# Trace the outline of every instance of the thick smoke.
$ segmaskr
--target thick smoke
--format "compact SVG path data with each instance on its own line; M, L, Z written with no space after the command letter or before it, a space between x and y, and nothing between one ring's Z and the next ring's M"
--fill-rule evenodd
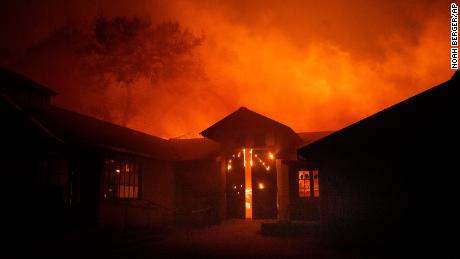
M406 1L402 2L376 1L234 1L118 1L78 2L68 7L57 2L53 5L35 4L33 11L13 1L8 2L9 13L1 17L6 21L0 25L3 40L0 44L1 63L31 76L60 92L56 104L160 136L169 137L198 132L240 106L246 106L289 125L298 131L338 129L448 79L452 73L449 69L449 1ZM162 37L164 28L169 36ZM163 60L159 63L157 56L162 56ZM20 15L23 19L15 20Z
M41 40L25 50L25 56L13 62L19 70L30 71L33 75L39 68L39 63L44 64L44 71L39 71L44 75L50 75L46 81L53 82L55 78L62 78L60 84L56 83L58 91L62 91L64 97L59 101L62 105L125 125L138 113L139 107L135 104L139 99L139 82L143 82L154 88L160 85L174 92L171 86L177 81L186 80L190 78L204 78L204 72L201 66L199 58L194 53L195 49L201 45L203 38L194 35L176 22L167 22L154 25L149 21L138 18L116 17L108 18L99 15L91 21L89 28L79 24L67 24L51 32L49 36ZM157 95L150 95L152 102L162 97ZM110 102L110 97L116 97L116 104ZM86 108L97 106L97 110L86 110ZM54 72L51 74L45 72L50 70ZM98 97L105 97L97 101Z

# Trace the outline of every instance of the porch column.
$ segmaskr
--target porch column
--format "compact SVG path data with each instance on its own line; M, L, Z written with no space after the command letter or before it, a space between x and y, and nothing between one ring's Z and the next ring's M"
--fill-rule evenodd
M251 169L252 165L252 149L248 150L249 149L243 149L244 160L245 178L245 218L248 219L252 219L252 173Z

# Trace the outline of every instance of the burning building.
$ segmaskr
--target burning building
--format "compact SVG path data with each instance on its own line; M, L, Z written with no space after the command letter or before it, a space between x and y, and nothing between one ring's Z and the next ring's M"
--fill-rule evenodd
M40 222L77 226L126 227L136 227L145 228L175 223L216 223L226 218L318 218L319 181L313 180L311 185L308 178L317 179L317 171L304 174L302 191L288 186L299 182L290 178L291 171L304 170L303 162L296 160L296 148L325 136L331 132L297 133L287 126L243 107L219 121L202 132L203 138L166 140L57 107L51 104L51 100L57 93L40 84L21 75L1 69L1 115L4 123L1 129L2 142L1 151L6 193L21 193L10 200L7 205L12 221L30 226L41 226ZM30 215L37 215L33 221L29 220ZM34 206L24 206L25 202Z
M221 144L220 155L217 159L220 164L221 184L226 190L226 194L222 196L221 208L221 214L237 218L247 218L312 219L317 218L317 202L319 195L319 186L317 181L311 185L303 185L303 195L297 195L297 190L288 187L294 183L291 178L292 170L305 169L303 163L296 160L295 148L325 136L331 132L296 133L289 127L246 108L242 107L203 131L202 135Z
M456 196L452 170L455 133L456 103L458 95L458 73L448 81L334 133L330 132L295 133L290 127L243 107L225 117L201 132L202 138L166 140L53 106L51 100L57 93L30 79L6 70L0 70L1 157L4 197L12 197L4 204L8 222L27 227L43 226L43 222L63 226L83 226L148 228L178 224L217 223L227 218L298 220L317 220L325 232L342 240L388 240L396 237L420 237L420 226L429 233L438 233L438 227L445 228L453 221L453 206Z

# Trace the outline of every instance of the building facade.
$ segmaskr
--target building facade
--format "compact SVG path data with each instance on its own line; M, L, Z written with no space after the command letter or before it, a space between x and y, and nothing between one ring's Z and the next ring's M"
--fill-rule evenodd
M168 141L53 106L50 101L56 93L29 79L7 70L0 70L0 117L2 124L0 131L1 140L0 151L2 167L0 171L4 175L3 194L7 198L4 206L6 227L30 229L38 228L49 229L53 227L57 229L100 226L113 228L138 227L149 228L170 223L174 217L174 175L172 162L174 155Z
M321 187L320 214L323 230L331 238L342 241L347 240L391 244L390 250L396 247L412 248L414 252L434 251L441 254L455 246L444 232L455 224L458 215L453 207L457 199L455 151L458 137L457 131L458 105L460 80L458 71L450 80L362 120L298 150L299 159L318 170L320 174L319 183Z
M318 219L318 192L317 172L305 167L305 163L296 159L296 148L325 136L331 132L297 133L287 126L243 107L222 119L202 132L202 138L166 140L54 106L51 101L57 93L38 83L14 72L2 69L0 73L1 119L4 125L1 129L1 157L3 166L1 170L5 177L4 194L21 192L8 201L9 220L19 225L38 226L45 222L50 225L75 226L94 226L112 228L150 228L175 224L208 224L217 223L227 218L241 218Z

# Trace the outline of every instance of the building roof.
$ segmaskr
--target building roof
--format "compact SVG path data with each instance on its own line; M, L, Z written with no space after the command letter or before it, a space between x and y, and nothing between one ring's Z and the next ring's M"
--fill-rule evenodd
M302 140L302 144L300 145L304 146L316 141L329 135L333 133L333 131L318 131L316 132L298 132L297 134Z
M214 158L218 156L220 149L220 144L210 139L206 138L193 138L191 139L170 139L169 141L174 151L175 157L178 160L184 161L189 160L201 160Z
M53 96L57 95L57 92L54 91L35 81L27 77L12 71L4 68L0 68L0 88L4 88L8 87L9 88L13 87L17 89L22 89L34 92L42 95Z
M27 151L38 150L41 152L45 152L43 148L51 145L62 144L63 142L60 138L56 136L40 123L37 119L30 115L30 113L25 111L6 95L0 92L0 116L1 120L0 135L0 141L2 149L1 151L11 154L18 152L24 152L26 148Z
M298 156L303 159L314 153L334 151L352 148L358 143L367 143L379 141L379 145L388 145L384 142L404 143L406 147L408 142L407 138L423 136L424 140L414 140L417 141L432 141L428 138L436 138L436 135L442 131L446 134L450 126L445 124L449 121L453 121L455 116L458 116L458 112L453 107L454 103L458 103L460 82L460 71L457 71L452 78L448 81L425 91L346 127L299 149L298 150Z
M67 143L72 144L93 146L114 151L148 157L161 160L173 160L175 155L168 141L164 139L146 134L135 130L120 126L98 119L57 107L52 106L47 109L42 110L35 115L38 121L51 132Z
M124 127L88 116L64 109L53 106L38 108L31 111L26 111L12 99L8 96L11 91L6 91L0 94L0 104L2 108L4 119L8 119L11 128L8 132L19 138L17 141L26 141L22 139L28 139L29 143L42 141L44 135L51 143L68 144L82 146L90 146L125 153L162 160L171 160L175 159L175 154L169 142L166 140ZM0 88L19 90L36 93L47 96L53 96L58 93L24 76L6 69L0 68ZM41 135L40 139L34 136Z
M281 123L255 112L250 110L245 107L240 107L239 109L220 120L200 133L202 135L220 143L225 143L234 142L240 139L243 139L247 136L264 135L270 132L284 137L287 142L300 141L300 140L296 133L289 127Z

